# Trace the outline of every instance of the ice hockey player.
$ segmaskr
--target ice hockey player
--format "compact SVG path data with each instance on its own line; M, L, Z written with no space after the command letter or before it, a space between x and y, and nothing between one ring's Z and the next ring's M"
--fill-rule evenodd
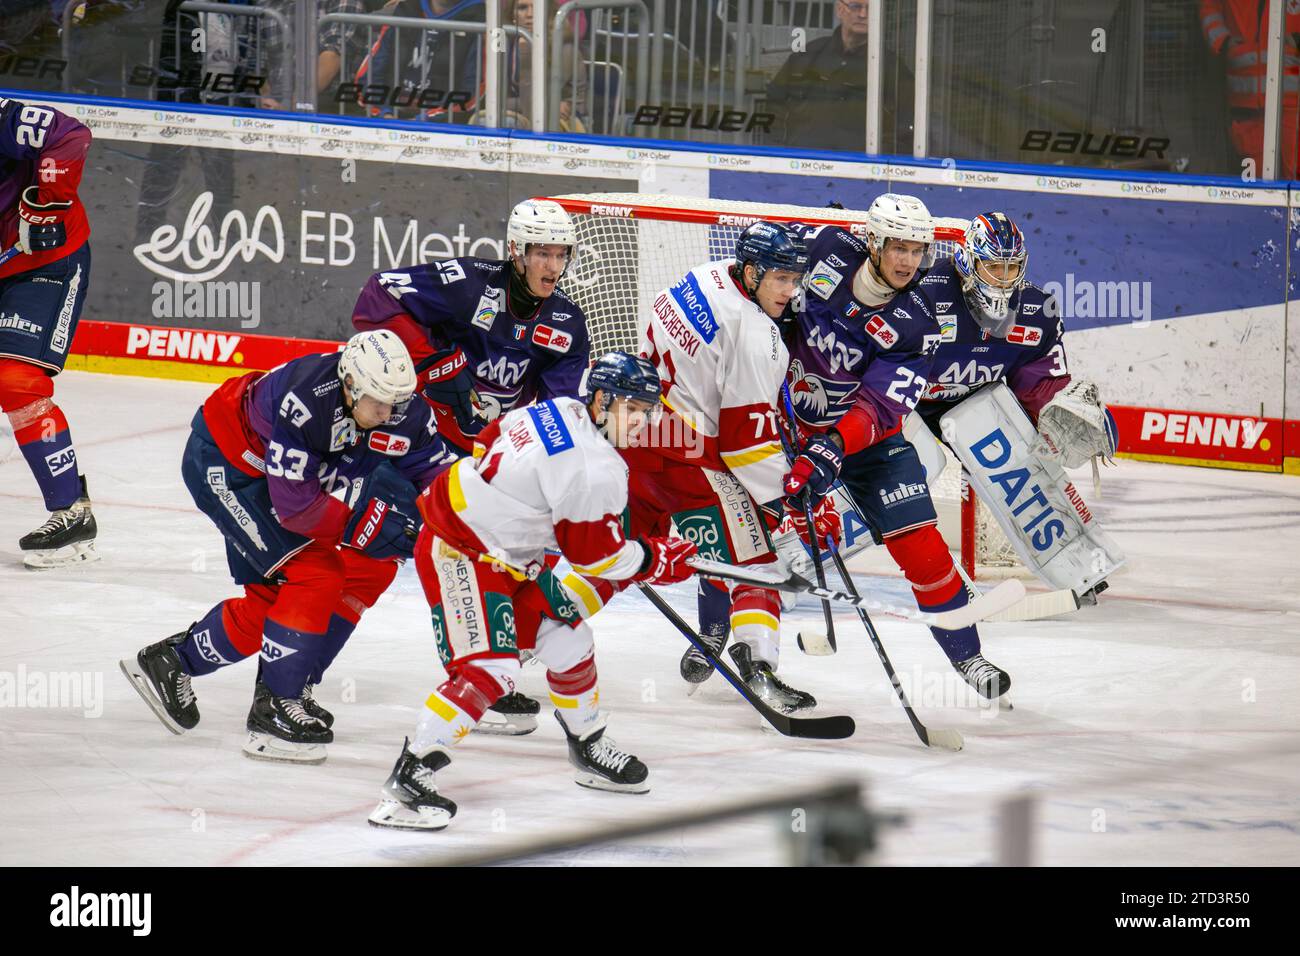
M555 714L565 734L577 784L596 789L640 793L649 790L647 766L608 737L600 702L591 629L560 590L543 563L546 548L558 549L577 570L596 579L674 583L691 575L686 561L697 550L689 541L673 538L626 539L621 520L627 501L628 471L616 450L634 441L658 408L659 378L649 361L616 351L601 357L589 371L586 400L557 398L509 411L479 434L473 458L462 458L436 479L418 500L424 525L416 545L416 566L432 611L434 636L448 679L429 696L413 740L407 740L369 822L382 827L431 830L446 828L457 807L438 791L435 775L451 762L451 749L467 736L495 699L513 690L520 670L519 649L532 648L545 667Z
M229 379L208 398L194 417L181 472L195 502L225 536L229 569L245 595L219 603L184 631L145 647L120 667L165 727L179 735L200 721L192 681L260 651L261 676L247 720L250 737L244 753L256 758L319 763L333 737L331 715L311 698L311 687L397 571L396 559L411 557L418 519L413 507L415 495L454 459L435 432L430 407L412 399L416 389L414 365L397 335L381 330L354 334L341 352L304 356L272 370Z
M1114 420L1100 399L1099 387L1089 381L1072 381L1067 364L1063 324L1055 298L1026 279L1027 251L1023 235L1008 215L990 211L972 219L962 245L951 258L941 262L920 280L918 290L934 311L940 327L940 339L927 387L917 409L935 435L943 438L940 416L991 384L1004 381L1037 430L1036 455L1065 469L1109 459L1116 451L1117 435Z
M940 326L940 340L931 372L931 381L917 409L930 422L976 389L996 381L1005 381L1031 419L1038 424L1044 447L1066 467L1075 467L1100 454L1108 441L1103 428L1082 426L1083 420L1107 419L1093 383L1072 381L1067 365L1063 323L1055 298L1026 279L1027 251L1022 233L1011 219L1001 212L988 212L972 220L963 244L952 258L943 260L920 280L918 291L931 304Z
M353 311L355 329L386 328L400 336L414 359L422 393L434 408L440 433L460 454L469 454L476 434L489 422L516 406L557 397L575 397L591 357L583 311L557 287L576 249L576 230L570 216L554 201L530 199L515 205L507 224L507 257L504 261L464 257L380 272L369 279ZM535 730L539 703L520 692L501 697L477 728L478 732L520 734Z
M764 509L780 514L789 466L783 452L777 427L780 389L789 360L776 323L798 289L808 261L802 241L781 225L758 221L739 234L734 258L703 264L660 293L640 320L639 351L656 366L662 383L665 412L646 436L622 453L629 466L629 515L632 534L665 534L672 522L708 556L738 565L775 562ZM729 651L743 679L771 706L788 713L815 707L813 695L786 685L775 673L779 660L779 595L770 589L740 584L726 591L708 585L701 600L720 604L720 621L736 635L736 645ZM578 575L562 575L586 612L594 612L613 591L607 584L585 587ZM692 666L683 658L683 675Z
M866 242L837 227L803 228L811 260L804 305L791 332L791 398L802 431L831 440L844 454L840 478L872 530L908 579L920 611L937 612L965 606L970 597L940 534L923 467L914 447L902 434L902 422L924 393L939 333L930 305L918 292L917 281L933 240L934 223L925 205L916 197L885 193L869 206ZM1009 689L1009 677L984 659L976 626L954 631L932 628L932 634L956 670L985 697L998 697ZM838 521L828 498L816 531L823 542L827 531L838 535Z
M95 559L96 524L65 414L54 400L53 379L64 367L89 288L90 267L89 222L77 191L92 137L85 125L57 110L0 97L0 406L7 415L16 440L41 491L50 518L18 542L28 568L52 568Z

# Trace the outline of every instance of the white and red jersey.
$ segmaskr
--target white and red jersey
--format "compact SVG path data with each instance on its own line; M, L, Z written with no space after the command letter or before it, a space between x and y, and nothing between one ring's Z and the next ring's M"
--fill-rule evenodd
M673 414L661 416L657 448L675 460L733 473L759 505L782 497L787 464L779 439L778 414L780 390L790 359L776 325L730 276L728 261L717 261L698 267L654 298L652 308L640 321L639 351L655 365L661 378L664 403Z
M625 537L620 519L627 505L627 466L592 421L585 404L573 398L558 398L509 411L477 436L474 458L462 458L437 478L421 496L418 507L432 530L452 547L463 546L488 554L520 568L542 559L546 548L558 548L580 574L619 580L636 575L646 555L642 545Z

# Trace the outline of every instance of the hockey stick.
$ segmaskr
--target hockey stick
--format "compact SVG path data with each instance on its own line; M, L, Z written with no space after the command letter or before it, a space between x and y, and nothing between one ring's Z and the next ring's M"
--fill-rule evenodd
M1005 580L991 590L975 598L964 607L935 613L930 613L818 587L786 568L777 564L738 566L692 557L686 562L704 577L752 584L778 591L805 593L834 602L897 616L947 630L955 630L975 624L1011 607L1023 599L1026 593L1022 583L1014 579Z
M898 679L881 641L867 612L859 605L857 612L912 726L919 738L925 745L952 751L960 751L964 744L961 734L954 729L929 729L916 716ZM828 535L827 546L845 587L854 598L858 596L857 589L832 537Z
M986 621L997 623L1038 620L1074 612L1084 603L1072 589L1060 589L1038 594L1029 594L1010 608L987 617ZM959 561L954 565L971 597L978 596L972 580Z
M797 635L796 642L801 651L818 656L827 656L837 651L832 611L828 600L822 599L825 625L824 639L814 648L812 644L806 646L801 632ZM816 541L815 523L811 498L811 489L805 488L804 493L800 496L808 529L814 540L811 552L818 586L825 589L826 581L820 546ZM792 400L787 383L783 382L781 387L789 429L791 433L789 443L783 442L786 447L787 457L791 462L798 453L797 442L797 425Z
M0 253L0 266L1 266L20 253L20 248L16 245L15 245L2 253Z
M638 586L646 597L713 666L758 712L772 727L785 736L810 739L845 739L855 733L855 723L850 716L834 716L806 718L788 716L773 709L758 697L708 646L699 636L651 586L639 581Z

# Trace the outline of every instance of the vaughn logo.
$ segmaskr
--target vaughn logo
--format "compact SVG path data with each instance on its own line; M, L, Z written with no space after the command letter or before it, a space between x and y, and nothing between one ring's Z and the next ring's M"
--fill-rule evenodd
M154 273L171 280L201 282L221 276L238 256L247 264L260 254L277 264L283 261L285 252L284 229L277 210L271 206L261 206L255 215L251 227L242 211L232 210L225 215L216 231L206 222L213 203L213 192L205 191L196 197L179 231L172 224L158 227L147 242L135 246L133 252L137 261Z
M152 898L150 893L82 893L77 885L73 885L69 893L56 893L51 898L50 925L56 927L130 927L134 936L148 936L151 931Z

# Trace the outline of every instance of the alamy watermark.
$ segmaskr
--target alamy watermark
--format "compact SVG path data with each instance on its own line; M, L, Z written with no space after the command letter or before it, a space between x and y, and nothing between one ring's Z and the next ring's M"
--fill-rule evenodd
M1045 310L1048 318L1105 318L1126 319L1137 325L1150 324L1152 312L1151 281L1104 281L1076 280L1075 273L1066 273L1065 282L1050 281L1043 284L1042 289L1051 296Z
M261 282L257 280L239 281L184 281L177 279L170 282L157 280L150 289L154 296L152 314L157 319L172 318L239 319L241 328L250 329L260 326Z
M103 712L103 672L29 671L24 664L19 664L16 671L0 671L0 709L13 708L46 709L80 709L86 718L99 718Z

